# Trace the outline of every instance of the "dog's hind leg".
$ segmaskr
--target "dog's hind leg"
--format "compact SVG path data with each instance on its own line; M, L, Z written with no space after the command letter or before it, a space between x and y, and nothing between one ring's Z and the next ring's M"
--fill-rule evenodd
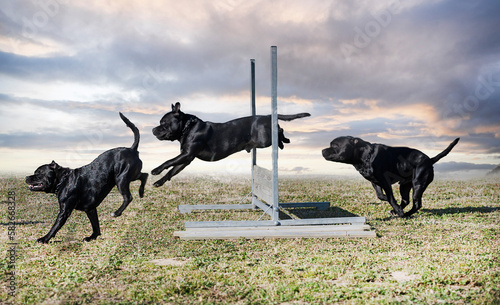
M433 180L434 174L432 170L427 170L427 168L421 169L417 169L415 176L413 180L413 204L412 209L404 214L404 217L408 217L418 211L422 206L422 197L424 192L428 186Z
M116 217L120 216L122 213L127 207L132 200L133 198L130 191L130 182L126 177L116 182L117 183L117 187L120 193L123 197L123 202L121 206L114 212L110 216Z
M89 237L85 237L83 240L87 242L96 239L100 234L101 236L97 210L96 208L95 208L88 211L86 211L87 216L89 219L91 223L93 233Z
M280 149L282 149L284 148L284 144L282 143L290 143L290 140L284 136L284 131L278 124L278 145Z
M408 217L410 216L419 210L422 206L422 196L426 188L426 185L415 185L413 191L413 205L410 211L406 212L403 217Z
M139 194L140 198L143 198L144 194L145 185L147 181L148 177L148 174L146 173L141 173L139 180L141 181L141 184L139 190Z

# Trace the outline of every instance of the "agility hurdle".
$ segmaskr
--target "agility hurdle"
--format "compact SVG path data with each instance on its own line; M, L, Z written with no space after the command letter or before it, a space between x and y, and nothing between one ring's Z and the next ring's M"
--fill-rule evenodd
M366 217L346 217L303 219L279 219L280 209L308 207L326 211L330 206L330 202L279 203L278 176L278 123L277 100L277 47L273 46L271 50L271 100L272 112L271 116L272 136L272 170L265 169L257 165L257 149L252 149L252 179L251 204L226 204L204 205L179 205L178 208L181 213L189 213L196 210L227 210L260 209L266 214L270 216L272 220L213 221L195 221L185 222L185 231L174 231L174 236L183 239L224 239L247 238L255 239L272 238L320 238L343 237L375 237L375 232L371 231L369 226L365 224ZM251 104L252 116L256 116L255 97L255 60L251 58Z

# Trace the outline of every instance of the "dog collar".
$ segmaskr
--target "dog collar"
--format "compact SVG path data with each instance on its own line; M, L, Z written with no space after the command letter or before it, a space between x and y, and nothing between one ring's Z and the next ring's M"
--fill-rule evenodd
M63 168L64 172L63 170L62 176L61 174L59 178L58 176L59 182L55 187L54 189L54 193L58 194L59 192L63 187L63 185L66 181L66 180L71 172L72 171L68 168Z
M374 151L373 145L369 145L369 149L368 151L363 153L360 164L353 164L357 171L364 177L368 177L372 175L373 174L373 170L371 166L365 166L370 164L370 159L371 161Z
M196 118L195 116L191 116L184 126L183 131L182 129L180 141L182 141L184 138L186 134L186 132L196 120Z
M183 136L187 130L194 121L196 120L194 116L190 118L186 123L182 131Z
M365 164L369 163L372 158L374 151L374 149L372 145L370 145L370 147L367 153L366 154L366 155L362 160L363 163Z

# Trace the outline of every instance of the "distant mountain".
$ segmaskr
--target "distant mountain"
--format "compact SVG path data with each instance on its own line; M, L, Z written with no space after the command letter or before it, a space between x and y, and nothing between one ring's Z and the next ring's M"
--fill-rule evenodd
M487 176L498 175L500 175L500 165L498 165L498 166L489 172L488 171Z

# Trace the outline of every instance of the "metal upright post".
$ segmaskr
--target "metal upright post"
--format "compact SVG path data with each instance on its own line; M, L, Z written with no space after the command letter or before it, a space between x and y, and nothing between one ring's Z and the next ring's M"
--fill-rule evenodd
M279 225L279 202L278 189L278 125L277 102L277 47L272 45L271 50L271 99L272 113L271 117L272 133L272 196L273 200L272 205L272 219L276 225Z
M251 69L250 81L251 85L251 115L254 117L256 114L255 93L256 93L255 88L255 59L250 59ZM252 161L251 165L252 183L252 204L254 208L256 207L255 200L256 199L254 193L255 189L254 188L254 167L256 164L256 157L257 155L256 148L252 148Z

